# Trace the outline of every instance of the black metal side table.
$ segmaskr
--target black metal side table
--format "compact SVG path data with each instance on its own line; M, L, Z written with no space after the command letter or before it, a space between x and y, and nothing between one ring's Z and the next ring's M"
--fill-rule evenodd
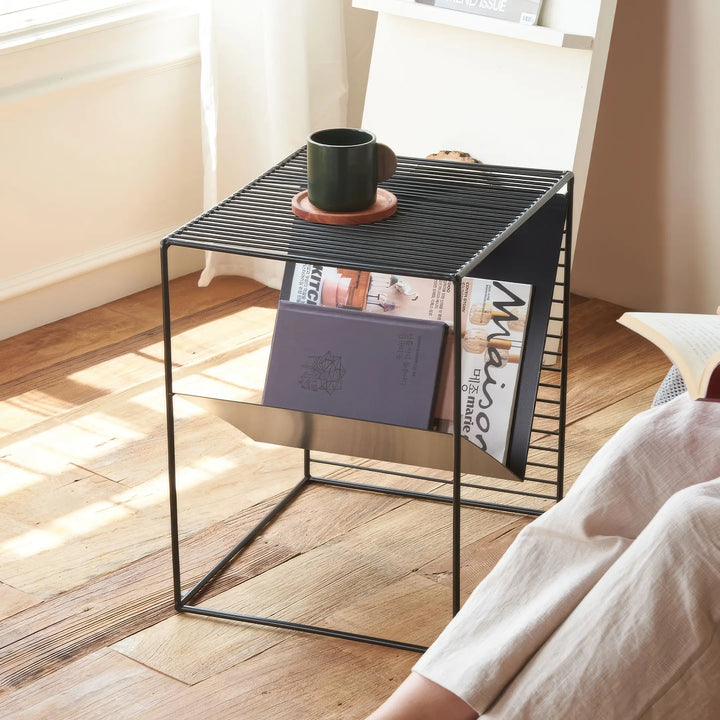
M399 157L396 175L383 185L398 197L398 213L382 222L356 226L328 226L300 220L291 213L291 198L308 185L304 147L221 203L162 240L161 257L171 535L175 606L178 611L344 638L417 651L424 646L284 620L209 609L195 604L197 597L311 484L325 484L452 504L453 614L460 606L460 507L471 506L535 515L542 513L541 503L559 500L563 495L564 441L567 371L567 336L573 173ZM504 466L461 437L459 382L454 385L454 431L450 434L316 415L218 398L189 398L235 424L254 440L304 448L302 478L292 491L189 590L182 592L176 478L174 401L168 254L171 247L184 247L260 258L442 280L452 285L454 326L460 328L462 279L469 276L494 277L534 284L527 342L535 356L522 362L508 460ZM315 464L337 464L313 458L313 450L348 455L446 469L453 474L448 495L326 478L312 473ZM493 490L503 499L496 502L462 498L465 487ZM455 333L454 377L461 377L461 333ZM510 487L489 485L492 478L518 481ZM420 480L437 482L437 478L397 473ZM370 473L369 468L347 465Z

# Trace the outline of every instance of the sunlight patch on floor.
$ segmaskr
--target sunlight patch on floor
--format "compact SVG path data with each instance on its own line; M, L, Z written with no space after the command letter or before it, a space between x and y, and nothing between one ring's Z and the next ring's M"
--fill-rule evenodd
M117 504L110 502L98 502L79 509L47 523L44 528L35 529L7 541L0 545L0 549L5 559L18 559L30 557L65 544L73 538L88 534L111 523L117 522L131 515L130 511Z

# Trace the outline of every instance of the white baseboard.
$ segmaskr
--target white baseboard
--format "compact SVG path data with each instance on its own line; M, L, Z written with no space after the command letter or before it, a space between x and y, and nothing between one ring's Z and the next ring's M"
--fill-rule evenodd
M171 231L162 231L107 247L0 282L0 340L159 284L160 280L160 239ZM177 277L203 268L204 256L202 252L178 248L169 255L171 277Z

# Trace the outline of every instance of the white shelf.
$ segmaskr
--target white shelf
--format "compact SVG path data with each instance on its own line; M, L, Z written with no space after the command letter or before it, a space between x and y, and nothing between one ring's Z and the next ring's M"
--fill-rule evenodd
M414 2L413 0L352 0L353 7L446 25L558 47L587 50L592 49L593 40L591 36L573 34L547 27L526 25L454 10L441 8Z

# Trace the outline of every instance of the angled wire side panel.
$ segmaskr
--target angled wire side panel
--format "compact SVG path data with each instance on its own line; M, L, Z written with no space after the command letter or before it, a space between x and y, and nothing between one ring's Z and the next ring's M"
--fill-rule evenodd
M568 343L572 225L573 182L571 177L568 189L568 203L554 295L552 301L540 378L537 388L526 471L525 480L534 485L552 487L555 496L552 500L559 501L564 495L564 464L568 361Z

